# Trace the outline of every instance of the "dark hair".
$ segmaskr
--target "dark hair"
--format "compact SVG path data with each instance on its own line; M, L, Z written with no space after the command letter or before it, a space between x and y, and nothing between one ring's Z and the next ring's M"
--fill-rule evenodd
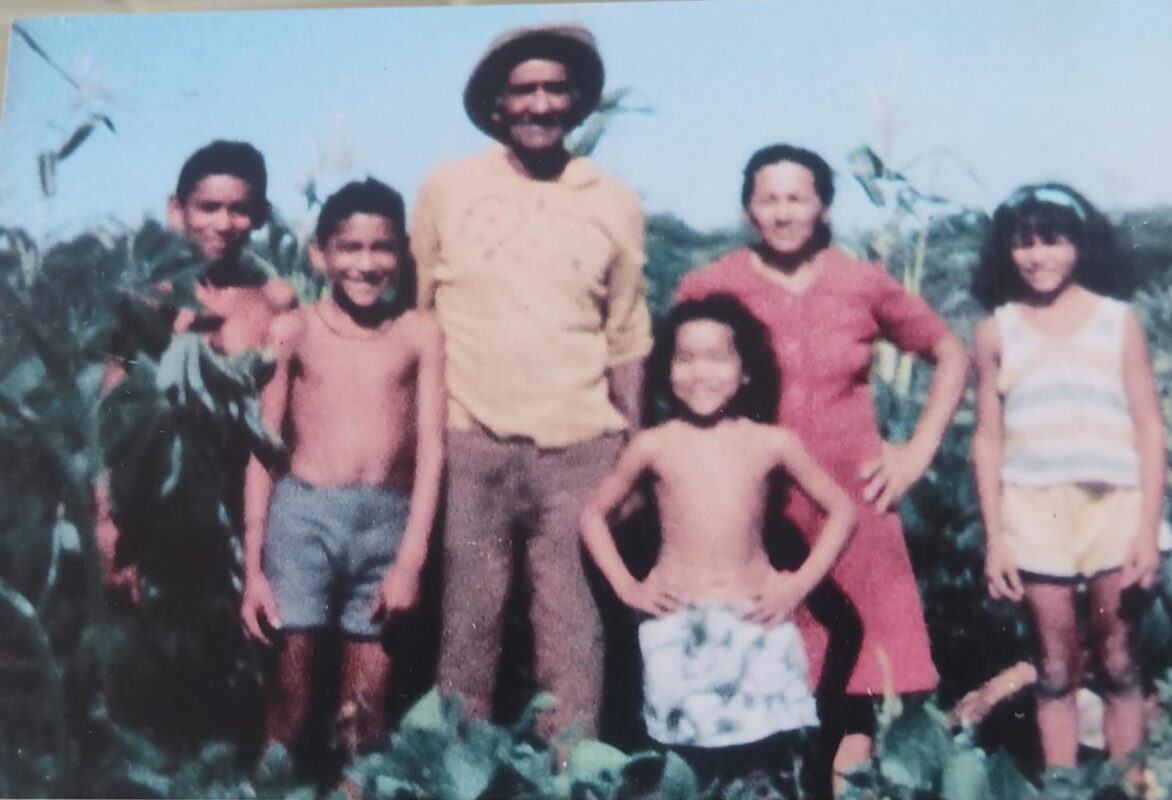
M833 172L829 165L822 157L810 150L787 144L774 144L762 148L753 153L744 169L741 193L741 200L743 208L747 209L754 189L757 173L766 166L784 162L793 162L809 170L813 174L815 190L824 207L828 207L833 203L834 195Z
M390 222L398 239L401 252L399 272L395 294L396 304L413 305L415 300L415 272L407 237L404 201L400 193L386 184L370 176L362 181L351 181L327 198L323 204L315 228L315 237L319 246L324 248L341 223L353 215L361 213L382 216Z
M345 185L327 198L323 204L315 228L315 236L319 244L324 248L330 237L334 235L338 226L346 219L356 213L364 213L385 217L393 224L396 234L405 238L406 231L404 199L395 189L369 176L363 181L353 181Z
M972 283L972 294L986 308L991 309L1028 295L1028 289L1012 259L1014 242L1039 239L1050 244L1061 236L1071 242L1079 253L1072 278L1077 284L1097 293L1121 299L1129 297L1136 287L1130 259L1118 244L1110 223L1083 195L1062 183L1042 183L1019 188L995 210L982 249L981 258Z
M200 181L211 175L231 175L247 183L251 189L251 205L249 213L253 228L258 228L269 219L270 206L267 200L267 173L263 156L255 147L245 142L216 140L194 152L182 166L174 195L181 203L185 202Z
M776 420L780 388L779 371L767 331L763 325L741 302L731 295L719 293L696 300L685 301L675 306L662 322L647 362L644 390L644 424L652 427L687 413L672 390L670 376L678 331L686 323L698 320L711 320L728 326L733 331L733 344L741 360L743 374L747 379L730 402L725 412L730 417L742 416L759 423L771 423Z
M835 192L832 169L821 156L810 150L787 144L773 144L755 151L744 168L741 191L742 207L747 211L754 190L757 174L765 167L778 163L791 162L808 169L813 177L815 191L824 208L829 208L833 201ZM829 246L831 239L831 230L828 223L819 222L814 238L813 244L819 249Z

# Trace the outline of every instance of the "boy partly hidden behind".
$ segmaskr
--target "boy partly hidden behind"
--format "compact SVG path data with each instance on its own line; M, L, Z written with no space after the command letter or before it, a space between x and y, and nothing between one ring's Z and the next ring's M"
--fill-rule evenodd
M369 744L382 736L384 701L392 660L380 643L381 622L414 604L438 498L443 456L444 395L442 339L437 326L428 314L412 310L403 198L388 186L370 179L346 185L323 204L309 253L313 266L327 275L332 288L323 300L275 319L267 341L277 360L276 374L261 396L266 423L283 432L290 449L290 470L275 483L257 462L250 463L246 481L245 583L241 617L250 636L268 644L275 630L284 639L268 699L267 738L290 746L299 734L308 704L314 631L336 624L343 633L340 704L354 714L354 745Z
M853 529L856 514L850 498L806 452L795 435L770 423L777 405L778 375L765 330L736 299L717 295L677 306L669 315L649 357L647 375L649 413L668 421L639 433L598 488L580 516L584 543L621 601L640 613L639 640L644 672L644 718L650 737L689 761L703 785L714 779L765 778L786 797L799 794L794 762L803 738L801 730L818 724L802 641L790 615L830 569ZM763 529L770 482L776 472L805 492L826 511L825 524L806 561L794 572L774 570L764 547ZM644 581L635 580L619 555L606 521L643 477L651 478L663 536L656 564Z

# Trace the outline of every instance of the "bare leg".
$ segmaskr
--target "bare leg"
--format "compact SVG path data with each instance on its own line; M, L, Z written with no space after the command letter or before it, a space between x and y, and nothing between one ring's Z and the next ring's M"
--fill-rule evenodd
M1105 689L1104 735L1110 756L1116 760L1124 760L1141 746L1144 736L1144 701L1140 687L1138 674L1131 650L1133 622L1120 613L1121 598L1120 571L1113 571L1092 580L1089 585L1093 639Z
M1036 626L1040 649L1036 689L1037 703L1037 720L1044 759L1047 766L1074 766L1077 758L1077 713L1075 694L1081 672L1082 653L1078 635L1073 589L1067 585L1027 582L1025 592L1026 603Z
M353 715L354 738L344 743L351 754L356 747L376 742L384 733L384 713L388 682L393 662L379 641L363 641L349 640L344 643L342 665L340 701L340 716Z
M278 742L289 748L300 734L309 700L311 684L310 675L313 653L313 639L310 633L291 633L286 636L283 649L279 653L276 674L269 687L266 717L266 739L271 742Z
M873 740L871 736L861 733L850 733L843 736L835 753L832 764L834 775L834 791L836 796L842 794L846 789L848 785L843 775L871 757L873 749Z

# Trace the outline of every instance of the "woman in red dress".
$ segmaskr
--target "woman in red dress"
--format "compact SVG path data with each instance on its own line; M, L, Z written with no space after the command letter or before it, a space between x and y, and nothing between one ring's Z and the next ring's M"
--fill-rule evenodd
M737 296L769 329L783 380L778 421L798 434L808 448L860 504L859 528L830 575L854 606L861 621L861 644L845 685L846 697L825 698L821 712L836 774L870 757L874 727L873 697L889 689L899 694L932 691L937 681L919 597L895 505L903 492L923 474L933 457L964 389L968 358L961 342L923 300L909 292L880 265L861 261L830 245L828 211L834 192L831 169L816 153L786 145L775 145L756 152L745 169L741 203L760 240L684 277L677 290L677 301L722 292ZM870 389L872 344L883 338L936 364L929 392L912 437L905 443L887 443L879 435ZM828 647L828 632L805 609L795 615L808 647L813 675L820 674ZM797 491L786 499L784 513L809 539L820 527L818 511Z

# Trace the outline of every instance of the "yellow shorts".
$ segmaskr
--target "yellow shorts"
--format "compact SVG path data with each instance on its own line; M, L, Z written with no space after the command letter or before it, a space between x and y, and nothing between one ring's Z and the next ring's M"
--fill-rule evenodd
M1002 489L1001 513L1003 534L1010 555L1019 570L1042 578L1073 579L1093 576L1122 566L1139 527L1141 515L1141 491L1137 488L1090 484L1066 484L1038 487L1005 484Z

